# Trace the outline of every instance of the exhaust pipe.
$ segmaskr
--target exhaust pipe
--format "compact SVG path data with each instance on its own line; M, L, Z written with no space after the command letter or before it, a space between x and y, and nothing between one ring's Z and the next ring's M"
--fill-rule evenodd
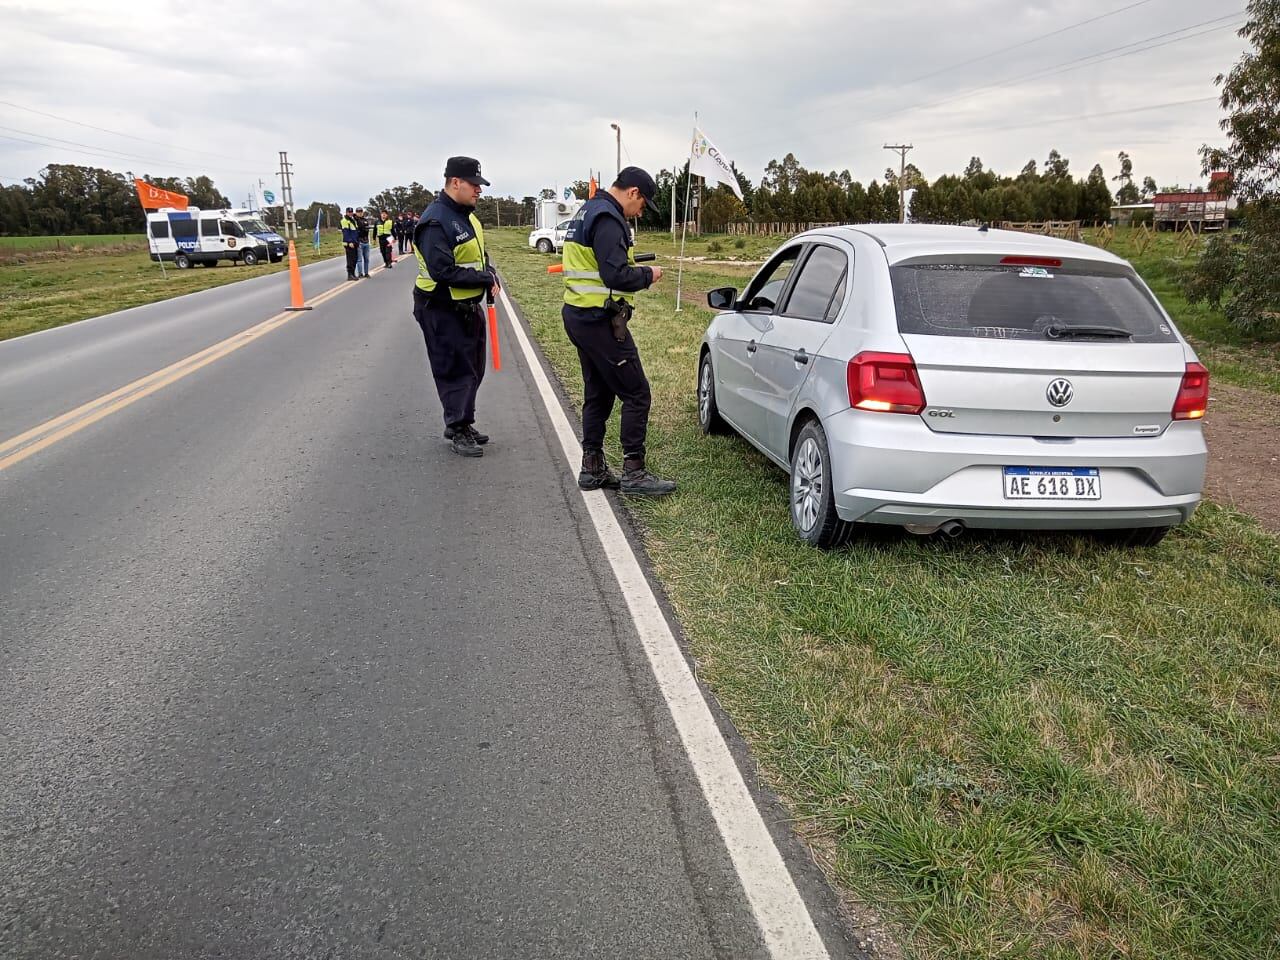
M953 539L961 535L965 529L964 523L954 519L936 525L914 524L904 524L904 529L909 533L916 536L928 536L940 533L948 538Z

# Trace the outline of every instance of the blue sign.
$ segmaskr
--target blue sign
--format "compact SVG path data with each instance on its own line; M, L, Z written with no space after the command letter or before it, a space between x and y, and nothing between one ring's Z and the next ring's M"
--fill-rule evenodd
M273 192L268 190L263 190L263 197L264 203L270 205L275 203L275 196Z
M565 200L569 200L573 199L573 191L571 187L565 187L563 193Z

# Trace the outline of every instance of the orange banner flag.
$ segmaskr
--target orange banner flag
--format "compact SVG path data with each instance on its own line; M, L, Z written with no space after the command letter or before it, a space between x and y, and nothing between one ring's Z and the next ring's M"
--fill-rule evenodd
M598 184L593 174L589 179L588 194L588 199L593 198L598 189Z
M188 199L185 195L172 191L161 189L141 179L135 178L135 184L141 205L144 209L153 210L168 207L183 210L188 208Z

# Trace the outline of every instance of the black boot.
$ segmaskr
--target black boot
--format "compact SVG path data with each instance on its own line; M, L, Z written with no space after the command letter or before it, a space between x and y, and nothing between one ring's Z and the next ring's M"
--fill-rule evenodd
M584 450L581 469L578 478L578 484L581 490L612 489L618 489L621 485L620 478L609 469L603 451L590 451Z
M486 445L490 440L490 436L475 430L474 426L468 425L464 429L468 430L472 435L476 443L480 445ZM452 440L455 434L455 428L447 426L444 431L444 439L448 440Z
M483 456L483 451L476 441L472 432L463 426L454 429L451 442L453 451L458 454L465 457L479 457Z
M624 470L621 480L621 492L625 494L644 496L660 496L675 492L676 482L659 478L646 470L644 458L624 458Z

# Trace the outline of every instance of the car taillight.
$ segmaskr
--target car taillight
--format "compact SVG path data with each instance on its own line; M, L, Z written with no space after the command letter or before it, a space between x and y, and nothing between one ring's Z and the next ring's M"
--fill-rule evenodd
M863 352L851 359L847 367L847 384L850 403L854 408L868 411L918 414L927 406L914 361L910 354Z
M1199 362L1187 362L1186 367L1172 411L1172 419L1177 420L1201 419L1206 413L1209 396L1209 371Z

